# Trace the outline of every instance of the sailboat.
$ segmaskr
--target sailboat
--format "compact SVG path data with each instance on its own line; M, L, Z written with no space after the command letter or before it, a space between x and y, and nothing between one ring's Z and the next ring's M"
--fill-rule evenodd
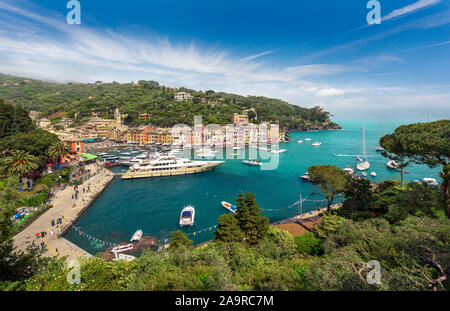
M363 129L362 127L363 135L363 158L361 159L360 157L356 156L358 163L356 164L356 168L361 171L364 171L370 168L370 164L369 161L366 160L367 157L366 150L365 135L364 120L363 123Z
M378 152L386 151L385 150L385 149L379 145L378 145L375 150ZM381 122L380 120L380 140L382 136L382 131Z

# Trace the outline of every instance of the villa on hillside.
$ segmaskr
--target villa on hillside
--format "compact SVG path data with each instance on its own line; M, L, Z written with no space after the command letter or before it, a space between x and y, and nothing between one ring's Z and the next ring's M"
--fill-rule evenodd
M231 120L236 126L236 124L243 125L247 125L249 124L249 120L247 115L240 115L236 113L235 112L232 116L232 120Z
M190 94L185 92L179 92L174 95L175 102L176 101L180 101L189 100L193 98L194 97Z
M36 124L38 128L46 129L51 127L51 121L49 119L45 118L41 119L40 119L36 121Z

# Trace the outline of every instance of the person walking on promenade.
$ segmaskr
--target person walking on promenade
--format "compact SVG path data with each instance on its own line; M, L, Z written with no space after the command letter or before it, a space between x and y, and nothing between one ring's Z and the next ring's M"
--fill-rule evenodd
M54 237L54 233L53 228L50 233L51 233L51 237L53 238Z

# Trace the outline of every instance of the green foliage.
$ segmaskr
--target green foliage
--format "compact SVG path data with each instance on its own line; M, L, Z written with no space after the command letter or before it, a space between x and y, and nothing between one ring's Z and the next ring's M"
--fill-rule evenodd
M185 233L180 230L176 230L178 231L173 232L171 237L170 246L169 248L173 250L188 249L192 247L192 245L193 241L188 238Z
M375 216L374 211L374 202L375 200L371 185L369 180L364 178L358 179L351 178L347 187L344 193L346 199L343 203L343 206L337 211L338 215L355 220L362 220L370 218Z
M228 243L233 242L239 242L243 241L244 234L240 228L238 222L236 218L232 213L221 215L218 219L218 227L215 233L215 240L224 242Z
M316 238L314 234L310 232L308 232L295 237L294 236L294 241L296 245L296 249L297 253L309 255L318 255L321 251L322 249L321 244L322 246L322 242L320 239Z
M59 169L60 158L66 155L70 152L70 150L67 145L67 144L61 141L54 141L48 149L47 153L49 157L54 158L56 158L58 163L58 171Z
M21 102L26 109L41 111L43 116L49 116L57 112L63 112L69 117L74 117L78 112L78 122L89 117L95 112L104 117L112 118L116 108L129 115L125 120L125 124L138 125L148 122L156 126L171 127L176 124L181 123L192 125L194 115L202 115L204 123L229 124L232 113L241 113L245 109L253 108L257 112L250 111L248 116L252 119L257 116L258 122L265 121L278 120L282 128L305 130L310 129L333 128L341 128L336 124L330 121L328 112L323 112L314 108L305 108L289 104L285 101L258 96L246 96L212 91L204 92L180 88L176 91L188 92L195 97L191 100L180 102L174 102L175 91L159 85L157 81L140 81L137 85L130 83L123 84L113 83L77 84L62 84L48 83L36 80L31 80L25 83L23 78L0 75L0 83L8 83L6 87L0 88L0 96L4 97L7 103ZM151 115L150 121L142 121L137 117L142 113L147 113ZM213 105L206 103L209 101L217 101Z
M349 180L348 174L342 170L334 166L328 165L322 165L318 166L312 166L308 168L308 172L313 183L318 185L319 187L324 193L327 200L327 211L329 211L332 203L336 195L343 192L346 188Z
M422 216L426 216L434 218L445 217L445 211L440 192L427 185L411 182L402 188L393 186L377 193L375 204L379 210L385 211L386 213L383 217L387 219L389 222L394 223L406 219L408 215Z
M407 146L404 145L399 137L395 131L393 132L395 133L386 135L380 138L380 145L386 150L382 152L383 156L395 161L399 164L399 168L401 172L401 184L403 187L404 181L404 168L408 166L411 161L408 161L407 158L408 153L407 150Z
M450 154L450 120L442 120L434 122L420 123L399 126L395 131L396 139L401 147L405 155L413 161L420 164L425 164L431 167L442 166L441 178L443 178L442 189L443 198L446 205L446 214L450 219L450 192L449 188L450 174L450 168L448 167Z
M22 150L13 151L11 155L0 160L0 173L3 173L9 176L18 176L20 180L20 184L22 185L22 177L35 171L38 167L37 161L38 162L37 158Z
M12 178L8 178L6 182L0 185L0 290L13 289L21 284L26 279L32 276L39 265L44 263L39 258L39 253L29 252L24 253L20 252L14 252L12 237L15 229L10 218L14 215L16 209L21 202L21 197L17 189L18 177Z
M35 184L34 190L36 191L41 189L48 192L51 188L62 183L68 183L70 180L70 176L72 168L68 167L65 167L61 169L61 170L50 173L43 175L40 179L39 178Z
M326 255L312 264L306 273L307 281L317 290L427 290L434 289L443 290L449 284L445 282L445 276L450 266L450 249L449 245L450 233L450 220L443 218L435 220L425 217L418 217L410 216L395 226L382 219L373 219L355 223L349 220L325 240L324 247ZM381 284L369 285L366 280L367 274L372 269L367 269L367 263L371 260L377 260L381 266Z
M296 247L293 236L287 231L281 230L274 226L269 226L269 228L266 235L259 245L262 253L265 257L272 258L278 260L286 258L292 258L292 255L295 253Z
M38 194L34 195L28 199L24 201L24 205L27 206L34 206L32 207L38 206L46 202L46 201L48 197L48 192L43 191Z
M345 218L335 215L326 215L322 217L322 221L318 224L315 227L316 232L318 237L325 239L326 238L332 233L336 232L339 227L344 223L345 219Z
M21 150L25 151L34 156L38 159L38 163L41 167L47 162L48 158L47 151L50 146L55 142L59 141L59 138L54 134L41 129L36 129L23 133L15 134L4 138L0 140L0 151L15 150Z
M35 127L31 119L28 115L27 111L21 107L17 107L9 104L5 104L3 99L0 98L0 139L13 135L20 133L26 132L31 130Z
M242 231L247 242L251 244L255 244L264 237L268 230L269 226L269 219L265 216L260 216L262 211L257 204L255 196L253 193L247 192L245 197L243 193L239 192L236 201L236 205L237 209L236 216L237 222Z

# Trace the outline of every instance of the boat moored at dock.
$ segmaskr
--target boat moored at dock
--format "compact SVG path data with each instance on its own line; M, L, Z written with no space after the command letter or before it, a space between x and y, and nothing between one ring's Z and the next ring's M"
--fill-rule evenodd
M131 239L130 238L130 242L139 241L140 241L141 237L142 239L143 231L141 230L137 230L133 235Z
M147 162L132 166L126 173L121 176L122 179L147 178L168 176L185 175L211 171L225 162L223 161L200 161L183 158L178 158L170 156L160 156L153 160Z
M113 253L116 253L128 251L133 249L134 248L133 244L130 243L130 244L116 246L111 249L112 254Z

